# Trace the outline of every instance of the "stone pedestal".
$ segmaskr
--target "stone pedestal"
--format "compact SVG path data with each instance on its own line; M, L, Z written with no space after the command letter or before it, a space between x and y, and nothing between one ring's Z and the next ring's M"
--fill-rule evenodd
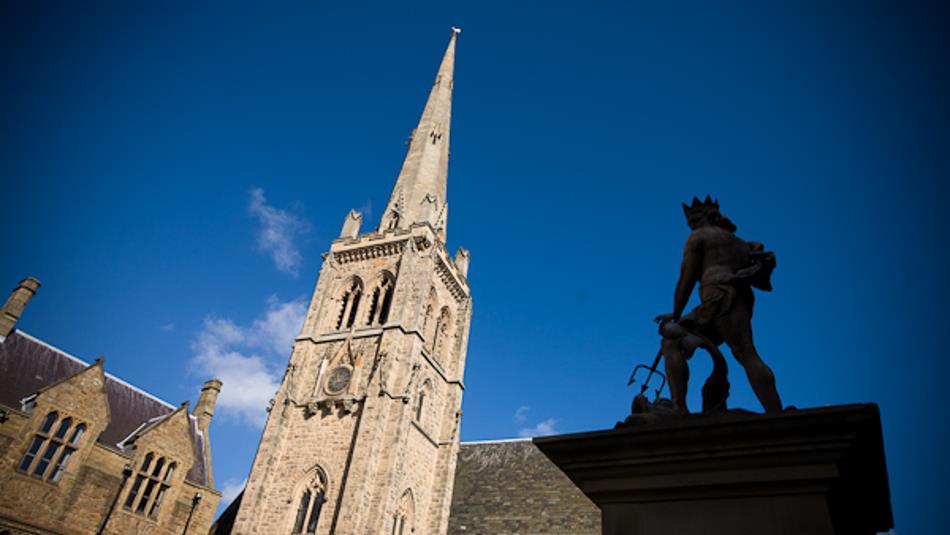
M650 425L596 432L535 438L534 443L601 509L603 535L698 535L843 534L870 535L888 530L893 526L879 412L873 403L763 414L734 411L712 416L692 415Z

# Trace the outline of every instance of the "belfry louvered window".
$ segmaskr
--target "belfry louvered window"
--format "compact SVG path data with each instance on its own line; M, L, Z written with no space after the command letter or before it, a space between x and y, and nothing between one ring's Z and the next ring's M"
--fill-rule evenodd
M359 280L354 279L342 295L340 303L340 309L335 328L338 330L352 327L355 321L362 293L362 285Z
M35 477L53 482L61 481L70 460L77 450L86 431L86 425L82 423L75 424L71 416L59 420L59 412L53 411L46 415L40 428L33 438L19 465L19 470Z
M388 320L390 310L393 297L394 285L394 281L392 277L387 274L381 278L372 291L369 310L367 317L366 325L384 325Z
M164 498L169 489L177 467L176 462L170 462L164 457L160 457L155 461L155 453L149 452L145 456L124 503L126 509L143 516L147 513L148 518L157 519Z

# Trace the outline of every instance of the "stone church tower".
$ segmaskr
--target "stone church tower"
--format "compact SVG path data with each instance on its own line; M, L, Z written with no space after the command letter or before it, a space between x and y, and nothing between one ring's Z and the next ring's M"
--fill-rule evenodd
M447 212L446 193L455 45L458 30L454 30L378 229L360 235L361 213L352 210L344 220L341 234L326 254L303 328L294 345L287 371L276 395L232 530L234 534L398 535L446 533L458 450L462 382L471 314L471 298L466 276L470 253L460 248L452 258L445 249Z

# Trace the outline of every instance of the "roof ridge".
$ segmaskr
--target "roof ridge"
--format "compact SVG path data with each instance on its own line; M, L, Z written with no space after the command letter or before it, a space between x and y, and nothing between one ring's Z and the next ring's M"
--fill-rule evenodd
M60 354L76 362L88 367L89 363L61 349L35 337L18 328L16 332L28 339ZM103 370L106 377L115 381L120 384L129 388L154 400L171 409L176 410L176 406L156 396L133 385L114 375Z
M470 441L464 441L460 442L460 445L470 445L493 444L504 443L525 442L533 440L529 437L518 437L520 438L497 439L493 439Z

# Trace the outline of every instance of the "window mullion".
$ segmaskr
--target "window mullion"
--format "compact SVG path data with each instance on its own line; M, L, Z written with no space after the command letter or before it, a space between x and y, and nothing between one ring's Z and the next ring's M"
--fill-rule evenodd
M43 478L58 450L61 445L55 438L51 438L42 456L31 474L36 477Z
M306 525L307 526L306 533L310 534L315 533L324 501L324 494L323 490L317 490L314 494L309 509L308 517Z
M129 509L134 510L133 508L136 504L136 500L144 478L141 474L138 474L133 485L130 490L125 503L125 507Z
M154 494L155 486L159 484L157 480L150 476L146 480L147 482L145 488L142 493L138 506L135 510L136 513L144 515L154 498Z
M43 444L48 440L48 436L41 434L36 434L31 444L21 462L19 468L21 471L29 473L30 469L35 461L39 453L42 449Z

